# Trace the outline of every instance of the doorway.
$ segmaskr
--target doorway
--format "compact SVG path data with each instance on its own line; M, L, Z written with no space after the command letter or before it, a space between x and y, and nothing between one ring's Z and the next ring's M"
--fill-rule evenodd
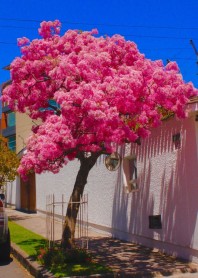
M27 212L36 212L36 188L35 177L35 173L33 173L28 176L28 180L24 182L21 178L20 182L21 188L20 192L21 202L21 210L23 210Z

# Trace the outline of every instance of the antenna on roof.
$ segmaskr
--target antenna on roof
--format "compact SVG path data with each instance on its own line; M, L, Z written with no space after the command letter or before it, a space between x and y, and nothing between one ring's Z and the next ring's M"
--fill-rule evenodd
M196 63L198 66L198 52L196 47L192 39L190 40L190 44L191 44L193 48L197 59Z

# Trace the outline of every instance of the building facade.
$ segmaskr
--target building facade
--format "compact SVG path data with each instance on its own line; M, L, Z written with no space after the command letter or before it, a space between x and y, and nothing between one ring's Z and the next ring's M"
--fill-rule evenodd
M15 113L11 111L7 103L2 103L1 101L0 114L0 134L7 139L8 146L11 150L16 151L16 122ZM9 81L2 84L0 90L2 91L8 85L10 81Z

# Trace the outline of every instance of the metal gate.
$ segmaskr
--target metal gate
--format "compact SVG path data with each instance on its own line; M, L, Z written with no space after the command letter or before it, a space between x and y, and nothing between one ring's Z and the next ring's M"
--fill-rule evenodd
M65 217L67 208L69 202L64 201L66 200L65 195L62 194L61 199L55 198L55 194L51 194L46 197L46 236L48 240L49 244L49 247L53 247L54 243L60 241L62 237L64 222ZM75 233L75 242L81 246L83 248L87 248L88 250L88 194L84 194L81 198L80 202L78 202L79 204L79 210L77 218ZM76 202L71 202L71 205L75 203L76 205Z

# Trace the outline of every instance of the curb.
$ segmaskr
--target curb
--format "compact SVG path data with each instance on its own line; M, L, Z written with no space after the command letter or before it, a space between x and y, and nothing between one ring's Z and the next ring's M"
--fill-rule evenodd
M40 265L35 261L31 260L27 253L20 249L16 244L12 242L11 245L11 252L16 259L27 269L30 274L37 278L50 278L54 277L53 274L48 271Z

